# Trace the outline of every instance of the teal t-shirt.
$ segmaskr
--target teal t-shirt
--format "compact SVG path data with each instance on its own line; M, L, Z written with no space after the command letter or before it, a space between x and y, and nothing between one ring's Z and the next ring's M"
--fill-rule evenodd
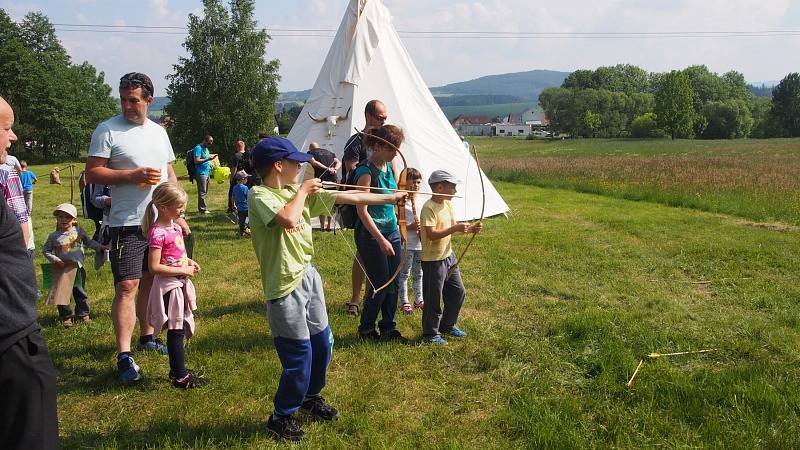
M204 159L210 157L210 153L209 149L201 144L199 144L194 147L194 156L198 158ZM210 172L211 165L210 161L206 161L199 164L195 164L196 172L199 175L209 176Z
M385 235L393 232L398 229L398 223L394 205L390 203L391 204L375 205L368 206L367 210L369 215L381 233ZM373 179L371 185L382 188L397 189L397 184L394 175L391 163L387 163L385 171L379 171L377 183ZM356 169L354 177L356 181L364 175L372 175L369 167L362 165ZM392 191L382 191L374 190L370 192L377 193L392 194ZM356 227L362 226L359 218L356 223Z
M324 190L307 197L300 222L294 229L287 229L278 225L273 219L298 192L299 185L289 185L281 189L275 189L265 186L255 186L248 192L249 221L252 237L252 243L259 263L265 299L270 300L288 295L300 284L306 267L311 260L314 253L312 237L311 217L322 215L331 215L335 200L334 195Z

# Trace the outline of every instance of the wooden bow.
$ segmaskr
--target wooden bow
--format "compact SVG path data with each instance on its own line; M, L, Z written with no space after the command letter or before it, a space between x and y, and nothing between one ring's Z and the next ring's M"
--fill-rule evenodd
M398 211L397 215L399 228L401 236L401 243L403 247L400 260L398 264L397 268L389 280L379 287L373 289L373 297L380 291L391 285L401 271L408 253L407 232L407 222L405 216L405 199L397 203ZM402 190L407 190L408 186L407 179L408 164L404 155L397 146L390 142L373 134L361 131L357 129L355 131L359 134L382 142L395 149L400 156L404 166L398 178L398 188ZM418 222L415 200L412 194L408 196L412 207L412 212L415 222ZM365 277L368 277L365 270Z
M476 146L472 145L472 149L478 170L482 194L482 202L480 218L478 223L482 222L484 218L486 201L485 188L482 169L481 169L477 152ZM467 251L477 235L477 233L473 233L470 239L460 255L457 258L455 263L448 271L447 276L449 277L463 259Z

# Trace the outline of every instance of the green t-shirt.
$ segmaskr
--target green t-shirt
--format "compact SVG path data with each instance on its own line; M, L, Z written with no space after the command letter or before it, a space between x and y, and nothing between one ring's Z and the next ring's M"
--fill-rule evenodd
M321 191L307 198L300 225L290 230L276 224L273 220L277 214L297 193L299 185L289 185L280 190L264 186L255 186L248 192L249 220L253 245L260 267L265 299L270 300L285 296L292 292L300 283L306 267L311 260L314 253L312 237L311 217L322 215L331 215L335 200L334 195L326 191Z
M371 205L367 207L368 213L379 230L384 235L391 233L398 229L398 223L394 205L393 203L378 205ZM378 179L376 183L375 179L371 181L372 186L383 188L397 189L397 184L394 175L391 163L387 163L385 172L378 170ZM365 175L372 175L369 167L362 165L357 168L354 175L354 180L358 181L358 179ZM386 191L372 190L371 193L386 194L391 194L393 191ZM359 218L356 226L359 227L363 226Z

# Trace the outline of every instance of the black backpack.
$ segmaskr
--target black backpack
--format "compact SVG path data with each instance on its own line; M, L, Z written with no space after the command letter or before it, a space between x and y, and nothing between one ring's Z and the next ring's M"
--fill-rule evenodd
M193 184L196 176L196 168L194 158L194 148L193 148L185 153L185 165L187 169L189 181Z
M103 218L103 209L97 207L92 203L92 199L94 196L94 191L101 187L101 185L91 184L86 184L81 191L81 200L83 208L84 217L94 221L101 221ZM109 192L108 186L102 186L103 196L104 195L108 196Z
M344 229L354 229L359 220L357 211L355 205L343 204L337 206L337 221L340 227ZM359 167L365 166L369 168L371 176L370 186L377 187L378 178L380 174L380 170L369 161L366 160L361 163L359 163L353 171L349 173L346 184L355 185L357 181L355 175Z

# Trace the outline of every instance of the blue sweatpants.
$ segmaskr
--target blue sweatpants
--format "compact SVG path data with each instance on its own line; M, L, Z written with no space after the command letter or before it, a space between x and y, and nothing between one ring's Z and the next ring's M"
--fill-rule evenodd
M297 411L305 398L318 395L325 385L327 368L331 360L333 343L333 335L329 326L321 277L313 265L309 265L299 286L287 296L267 301L268 317L275 347L283 369L274 401L275 413L279 415L290 415Z

